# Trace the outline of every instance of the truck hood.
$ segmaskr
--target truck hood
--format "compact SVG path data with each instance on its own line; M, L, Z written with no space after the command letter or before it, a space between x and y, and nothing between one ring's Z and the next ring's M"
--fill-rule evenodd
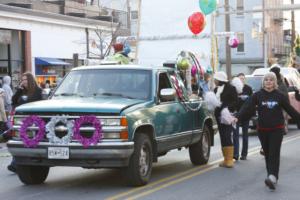
M134 99L118 98L111 97L103 98L81 98L67 97L69 98L58 99L54 99L39 101L34 102L25 104L17 107L16 110L18 112L44 112L67 113L76 113L80 112L89 113L119 113L123 110L136 104L145 102L145 100Z

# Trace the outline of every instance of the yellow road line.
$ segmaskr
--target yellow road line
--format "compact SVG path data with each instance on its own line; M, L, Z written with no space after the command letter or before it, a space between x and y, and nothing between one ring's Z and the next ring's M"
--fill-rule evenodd
M217 168L219 163L224 160L223 159L223 158L216 160L206 165L199 166L172 176L160 179L149 184L144 186L132 189L126 192L124 192L108 198L105 200L114 200L131 195L132 194L138 192L142 190L146 190L146 191L134 196L127 198L130 199L136 199L149 194L155 192L164 188L178 183L193 177L204 173L213 169ZM284 144L295 140L300 138L300 135L295 135L297 136L293 136L287 137L283 142ZM259 152L259 151L261 147L260 146L252 148L249 152L248 155L253 155ZM186 174L189 174L187 175L188 176L180 177ZM202 171L197 171L200 170ZM172 180L175 179L177 180ZM160 184L163 183L165 184Z
M208 165L202 165L188 170L175 175L174 175L164 178L158 180L141 187L138 187L130 190L126 192L121 193L111 197L110 197L105 200L115 200L129 195L133 193L139 192L139 191L154 187L155 186L160 184L185 175L186 174L193 173L193 171L197 171L202 168L204 168L208 166L214 165L214 164L218 163L224 159L222 158L207 164Z
M218 167L218 165L214 164L216 165L211 166L200 171L196 172L184 177L171 181L150 190L148 190L144 192L134 196L127 198L127 200L133 200L147 195L155 192L162 189L178 183L194 177L202 174Z

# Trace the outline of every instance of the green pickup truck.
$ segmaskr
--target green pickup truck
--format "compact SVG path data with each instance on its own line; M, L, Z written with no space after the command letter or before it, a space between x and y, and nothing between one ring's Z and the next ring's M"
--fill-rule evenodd
M59 166L76 166L86 168L121 168L130 185L138 186L147 184L150 178L152 169L152 163L157 161L159 156L165 155L168 151L184 147L189 148L190 160L195 165L207 164L210 154L210 148L214 143L214 137L216 126L212 113L207 110L205 102L198 96L189 96L183 82L177 70L169 67L147 67L135 65L105 65L101 66L84 66L73 69L63 80L53 93L48 100L39 101L18 106L13 119L13 138L7 144L9 152L14 156L17 164L17 173L21 181L25 184L39 184L44 182L48 175L50 167Z

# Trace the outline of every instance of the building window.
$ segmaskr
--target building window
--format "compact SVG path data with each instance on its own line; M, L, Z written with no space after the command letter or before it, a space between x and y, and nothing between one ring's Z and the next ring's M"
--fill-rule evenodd
M239 40L239 44L237 48L237 52L244 52L245 51L245 47L243 46L245 46L244 41L244 33L238 33L237 36Z
M138 11L131 11L131 20L137 20L138 18Z
M244 9L244 1L242 0L237 0L237 5L236 10L239 11L243 11ZM243 13L241 12L239 13L236 14L238 15L243 15Z

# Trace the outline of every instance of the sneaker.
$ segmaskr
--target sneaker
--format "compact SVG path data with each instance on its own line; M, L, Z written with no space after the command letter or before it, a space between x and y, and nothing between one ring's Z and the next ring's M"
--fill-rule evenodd
M16 167L10 164L10 165L7 166L7 169L10 171L14 173L16 173Z
M247 156L242 156L241 155L240 160L247 160Z
M274 190L276 189L276 185L277 181L276 177L274 175L270 175L265 179L265 183L267 187L268 185L269 189Z
M240 160L239 159L239 156L235 156L232 158L236 161Z

